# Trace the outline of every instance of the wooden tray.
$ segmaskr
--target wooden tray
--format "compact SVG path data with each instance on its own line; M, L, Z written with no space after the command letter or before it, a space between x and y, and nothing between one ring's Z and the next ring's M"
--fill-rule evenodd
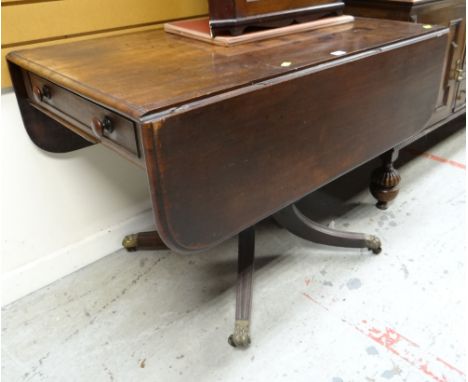
M220 46L231 46L258 41L281 36L333 26L354 22L354 16L344 15L344 16L332 17L278 28L274 28L247 33L239 36L220 36L212 37L210 30L208 17L202 18L178 21L164 24L164 30L169 33L175 34Z

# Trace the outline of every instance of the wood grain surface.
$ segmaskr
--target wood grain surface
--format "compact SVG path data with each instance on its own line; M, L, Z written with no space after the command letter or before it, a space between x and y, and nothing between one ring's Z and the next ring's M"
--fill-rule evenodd
M276 212L344 173L380 154L420 131L430 117L437 97L446 43L445 36L379 53L354 61L328 65L276 80L268 81L244 91L233 92L185 110L176 111L143 132L147 158L153 165L148 168L151 183L156 187L153 196L158 230L168 246L180 252L187 252L205 249L218 243Z
M110 107L136 119L182 105L187 102L225 92L337 59L333 52L344 52L343 56L348 56L443 29L438 27L428 30L419 25L387 20L357 19L354 23L291 35L250 44L228 48L214 46L158 31L143 32L21 51L14 51L7 57L10 61L40 76L83 96Z
M357 19L354 23L296 34L231 48L217 47L156 31L138 33L16 52L9 55L25 123L31 138L43 148L56 152L72 150L89 143L71 140L64 132L81 128L77 124L65 123L58 113L66 111L67 102L57 102L61 109L55 115L40 113L46 109L35 104L26 90L32 74L44 79L88 102L103 108L135 122L137 139L143 144L142 165L147 168L157 228L162 239L170 248L179 252L192 252L207 249L236 234L351 169L391 148L420 131L429 117L436 101L447 42L447 28L433 26L429 30L420 25L387 20ZM117 152L118 147L103 139L95 139L90 142L100 141ZM58 132L61 123L63 132Z

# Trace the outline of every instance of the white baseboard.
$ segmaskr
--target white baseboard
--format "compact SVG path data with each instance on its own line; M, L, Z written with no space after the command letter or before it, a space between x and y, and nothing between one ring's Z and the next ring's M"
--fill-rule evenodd
M42 288L61 278L102 258L122 248L121 241L126 234L147 230L154 226L153 211L149 210L116 225L105 229L85 239L16 269L1 275L2 291L2 307L37 290Z

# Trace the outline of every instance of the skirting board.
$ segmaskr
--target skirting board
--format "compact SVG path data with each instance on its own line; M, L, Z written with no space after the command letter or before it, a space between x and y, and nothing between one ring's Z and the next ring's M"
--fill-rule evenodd
M2 275L2 306L9 304L74 272L122 248L122 240L125 235L141 231L150 230L154 225L152 210L147 210L138 215L127 220L98 232L91 236L42 258L6 273Z

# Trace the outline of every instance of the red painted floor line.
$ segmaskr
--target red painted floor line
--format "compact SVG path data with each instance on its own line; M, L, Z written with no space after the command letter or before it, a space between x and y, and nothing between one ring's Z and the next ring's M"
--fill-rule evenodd
M388 327L380 328L370 325L367 320L363 320L358 323L353 323L340 316L340 320L368 338L381 346L401 359L417 369L427 377L436 382L456 382L466 381L465 374L463 371L453 366L439 357L431 354L421 349L419 345L401 334L394 329ZM302 295L310 301L327 311L330 312L329 308L303 291Z
M403 149L403 151L407 152L413 155L420 156L442 163L450 165L454 167L466 170L466 165L462 163L442 157L426 152L418 150L413 148L408 148L408 147Z

